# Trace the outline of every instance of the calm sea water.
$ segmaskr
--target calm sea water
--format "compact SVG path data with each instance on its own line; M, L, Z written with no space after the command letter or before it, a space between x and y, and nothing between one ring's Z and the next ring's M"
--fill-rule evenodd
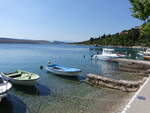
M35 73L40 75L40 79L36 82L38 83L33 87L21 87L17 86L13 87L8 96L0 105L0 113L108 113L112 111L119 105L125 101L124 98L127 98L130 94L123 92L106 88L99 88L93 87L83 82L83 81L88 73L92 73L101 75L106 76L117 79L127 79L136 80L140 77L134 77L128 73L124 72L120 72L117 68L117 64L109 62L92 60L90 55L99 52L100 54L101 50L90 50L88 46L63 45L43 45L21 44L0 44L0 72L12 72L18 69L24 70ZM48 60L51 60L53 63L60 64L67 66L81 68L82 72L79 76L74 78L57 76L40 69L40 66L46 66ZM136 50L128 49L119 49L117 50L126 54L131 54L131 58L135 58Z

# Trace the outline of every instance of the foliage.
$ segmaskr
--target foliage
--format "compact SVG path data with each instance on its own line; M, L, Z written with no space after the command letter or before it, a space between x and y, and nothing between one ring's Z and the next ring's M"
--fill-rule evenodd
M132 6L130 9L131 9L132 15L132 16L141 20L145 20L144 21L148 19L150 15L150 0L129 0Z
M141 27L141 31L142 35L150 35L150 18L148 21L144 23Z
M92 41L90 38L90 40L78 43L79 44L89 44L102 45L106 45L113 46L111 45L120 46L132 46L139 45L141 40L140 35L140 29L138 28L133 28L129 30L125 30L119 33L114 34L110 35L112 34L105 35L104 33L104 35L93 38L92 37Z
M130 9L131 9L132 15L132 16L141 20L145 21L145 22L141 27L141 37L146 37L150 36L150 0L129 0L132 6Z

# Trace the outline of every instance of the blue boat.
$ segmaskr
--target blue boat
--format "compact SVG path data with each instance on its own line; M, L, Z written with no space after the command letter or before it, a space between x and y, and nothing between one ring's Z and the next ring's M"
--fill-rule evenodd
M46 70L52 73L59 75L69 76L73 76L80 75L78 74L82 71L80 69L67 67L55 64L51 64L53 65L48 65L46 68Z

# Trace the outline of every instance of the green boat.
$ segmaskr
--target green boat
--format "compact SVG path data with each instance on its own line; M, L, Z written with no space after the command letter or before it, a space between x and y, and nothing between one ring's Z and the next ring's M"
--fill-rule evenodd
M25 71L19 70L16 71L11 73L0 73L7 79L11 81L9 82L13 82L11 83L18 85L31 86L35 84L37 79L40 77L39 75Z

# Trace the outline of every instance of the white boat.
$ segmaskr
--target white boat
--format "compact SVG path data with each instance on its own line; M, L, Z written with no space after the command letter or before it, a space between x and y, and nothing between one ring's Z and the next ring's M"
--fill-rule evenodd
M1 73L6 79L11 80L9 81L16 85L32 86L36 83L36 81L39 77L39 75L32 73L20 70L17 70L17 71L10 73Z
M141 57L143 57L143 59L148 60L150 60L150 48L149 48L145 51L139 51L137 54Z
M110 60L115 58L119 58L126 57L125 55L121 54L116 54L114 50L115 49L110 49L104 48L102 52L102 54L93 55L93 59L94 58L102 60Z
M150 48L149 48L145 51L139 51L137 54L140 56L150 56Z
M50 72L58 75L69 76L74 76L78 75L81 71L80 69L67 67L55 64L51 64L53 65L48 65L46 68L46 70Z
M0 75L0 103L2 99L7 96L7 92L11 89L12 85L12 84L3 78L4 77Z

